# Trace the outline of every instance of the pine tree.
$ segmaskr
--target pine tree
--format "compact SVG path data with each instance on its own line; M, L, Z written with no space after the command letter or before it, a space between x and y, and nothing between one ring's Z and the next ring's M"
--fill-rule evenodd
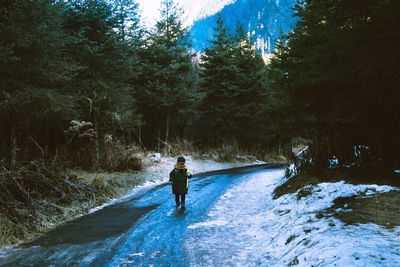
M288 91L292 119L300 123L295 124L299 133L313 140L313 162L319 167L329 166L329 158L335 155L343 162L354 162L354 146L361 144L368 146L371 153L375 155L368 164L375 166L382 164L391 169L400 155L391 148L399 145L393 126L399 122L399 106L393 99L399 99L399 90L394 88L399 82L398 76L392 74L398 72L398 65L393 63L400 58L395 47L399 45L399 27L398 14L394 11L396 5L395 1L364 1L361 6L358 2L336 1L308 1L296 7L297 14L300 18L293 32L289 34L288 41L274 65L275 71L287 74L286 84ZM293 133L297 130L292 128Z
M233 60L236 68L235 75L236 91L232 97L233 103L232 119L235 123L234 130L238 139L241 140L242 145L250 146L260 142L265 134L264 127L267 109L267 79L266 66L262 57L258 54L249 37L245 32L242 24L238 21L236 29L236 33L234 37Z
M68 15L65 24L66 31L74 37L74 43L70 48L69 53L80 66L81 68L76 77L70 85L70 90L75 92L78 97L78 109L81 118L92 122L95 129L95 166L100 164L102 137L105 132L131 131L136 125L135 107L128 82L132 75L132 69L130 63L130 49L125 30L125 26L127 15L118 7L119 13L113 12L113 6L106 1L85 0L83 1L70 2Z
M213 35L214 39L210 41L212 46L206 50L202 58L202 78L201 85L204 95L201 105L202 116L202 124L205 129L202 134L205 139L214 141L214 145L222 141L237 142L242 146L247 147L260 141L265 133L264 121L266 117L267 107L267 95L266 66L261 56L257 54L251 40L246 34L242 25L238 23L236 29L236 33L233 37L225 25L221 15L219 13Z
M71 118L73 111L73 99L62 91L62 85L72 79L76 66L63 52L68 43L68 39L62 28L62 18L64 10L64 3L59 1L43 0L36 0L30 1L16 0L14 1L3 1L0 5L0 33L2 37L0 41L0 122L2 126L0 132L2 151L12 151L9 155L2 155L11 162L12 168L15 164L16 156L15 150L17 145L25 144L20 153L20 159L27 158L33 154L43 157L44 151L35 144L47 144L52 151L60 141L59 135L63 130L63 120ZM32 140L36 140L34 145Z
M297 116L301 116L297 110L292 109L297 107L291 105L289 90L290 92L287 68L288 64L286 56L287 51L286 49L287 37L281 29L280 32L279 37L275 45L275 49L267 67L268 77L268 95L269 105L268 120L270 128L268 135L271 143L274 143L281 147L289 142L295 136L301 136L301 133L304 127Z
M231 119L233 104L232 98L237 90L237 86L235 80L237 69L233 61L233 51L234 41L232 36L229 32L229 29L224 26L224 20L219 12L216 22L217 26L213 28L214 32L213 35L214 39L209 41L212 46L204 51L206 52L200 57L202 61L200 65L202 69L200 86L204 97L200 105L201 117L199 122L202 128L201 135L201 139L206 142L212 141L215 146L225 138L231 137L234 122Z
M171 124L175 123L179 114L187 111L193 101L191 89L193 86L193 81L190 77L192 72L192 61L194 54L190 51L191 43L188 29L183 26L181 21L182 11L172 0L166 0L162 2L161 17L157 23L155 28L150 34L148 38L148 44L146 48L142 53L142 57L144 61L143 66L142 86L135 92L135 96L140 106L140 111L144 116L148 135L153 134L150 141L155 140L162 131L164 132L165 141L167 144L170 134Z

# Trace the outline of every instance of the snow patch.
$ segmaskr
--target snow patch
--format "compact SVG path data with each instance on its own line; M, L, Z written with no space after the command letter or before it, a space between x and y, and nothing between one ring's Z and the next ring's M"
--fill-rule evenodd
M335 183L323 183L306 187L313 193L298 200L297 193L285 195L277 199L273 199L273 190L284 181L284 171L271 170L246 176L238 183L228 190L211 208L205 219L189 226L186 236L187 240L184 245L191 261L190 265L208 264L222 266L253 266L260 265L279 266L288 265L311 266L375 266L379 265L390 266L400 266L400 227L386 229L373 223L356 225L346 225L341 221L333 217L317 217L319 212L331 207L335 198L354 196L370 197L378 193L388 192L393 190L400 191L398 187L371 185L356 185L348 184L343 181ZM352 211L345 205L339 212L347 212Z
M159 153L156 153L152 154L150 157L149 155L149 160L153 162L157 163L161 162L161 154Z
M183 17L185 26L189 26L192 25L194 21L214 14L223 9L226 5L234 3L237 0L205 0L201 1L185 0L178 0L174 1L182 7L184 12ZM161 0L136 0L142 13L143 18L147 24L153 26L158 18L160 17L160 12L159 12Z
M297 194L299 191L293 194L288 194L284 195L278 199L278 203L280 203L280 208L294 209L298 212L305 213L316 212L331 207L335 199L339 197L348 197L363 194L370 196L377 193L385 193L393 190L400 191L400 189L395 187L390 186L368 185L356 185L348 184L343 181L339 182L333 183L321 183L316 186L309 186L305 187L312 189L312 194L302 198L299 202L297 199Z
M142 257L145 256L145 253L141 252L137 253L133 253L128 255L132 257L134 256L138 256Z
M188 226L188 229L195 229L201 227L214 227L227 225L229 223L226 221L221 220L217 220L215 221L209 221L198 223L193 224Z
M185 0L179 0L184 10L187 17L186 21L186 25L191 25L195 21L202 18L210 16L215 14L221 10L227 5L234 3L237 0L205 0L201 1Z

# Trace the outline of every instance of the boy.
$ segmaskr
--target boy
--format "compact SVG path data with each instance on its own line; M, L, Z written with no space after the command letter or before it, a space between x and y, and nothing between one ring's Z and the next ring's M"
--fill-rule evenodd
M170 173L170 177L169 181L173 182L172 183L172 191L175 196L175 197L176 206L177 208L180 204L182 209L185 209L185 195L187 194L188 188L188 179L192 177L190 171L186 168L185 163L185 158L183 157L178 157L177 162L177 164L175 164L174 168Z

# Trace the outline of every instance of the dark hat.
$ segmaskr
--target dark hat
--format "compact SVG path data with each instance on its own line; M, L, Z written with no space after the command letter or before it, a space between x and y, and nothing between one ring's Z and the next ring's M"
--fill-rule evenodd
M181 156L182 157L178 157L177 162L185 162L185 158Z

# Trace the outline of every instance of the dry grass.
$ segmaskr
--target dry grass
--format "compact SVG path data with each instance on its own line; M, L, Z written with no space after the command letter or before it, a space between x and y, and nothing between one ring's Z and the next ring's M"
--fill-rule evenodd
M223 162L226 162L231 161L235 159L235 156L243 154L242 152L241 154L239 147L237 143L234 143L228 144L224 142L216 149L216 152L219 156L219 160Z
M190 155L193 159L210 160L218 162L253 162L258 159L266 162L275 163L288 162L287 158L284 156L274 152L266 152L262 150L251 152L241 148L238 143L233 141L231 142L224 141L216 148L212 147L202 148L197 147L194 143L185 139L174 138L163 151L164 155L167 156L175 157L183 155ZM304 140L300 139L295 142L302 148L304 148ZM144 166L149 163L143 162Z
M3 246L14 244L21 240L28 240L34 237L38 233L45 231L75 213L73 208L71 208L71 203L76 200L80 202L92 203L96 202L96 194L100 191L93 186L79 182L75 177L71 176L61 175L47 168L41 162L31 162L21 166L15 171L11 171L0 165L0 200L1 228L0 245ZM85 206L81 206L81 211L85 210Z
M116 171L137 170L141 170L143 167L142 159L145 154L145 152L137 146L133 144L127 146L122 144L117 140L113 139L112 136L106 136L105 141L103 157L102 156L101 165L102 169L110 171Z
M266 152L268 153L263 153L260 155L258 155L258 158L260 158L260 160L270 163L277 163L288 162L288 160L285 156L281 155L276 152Z
M210 148L205 152L201 153L200 158L205 159L209 159L213 160L217 162L235 162L254 161L257 159L253 156L248 155L247 151L241 150L236 142L232 142L230 143L226 142L222 142L217 148Z
M99 189L101 195L107 198L112 198L117 197L127 192L132 188L143 183L148 180L148 177L136 171L114 172L113 173L103 172L88 172L80 170L68 170L68 174L77 176L79 180L84 183L93 185Z
M16 211L21 219L17 220L4 211L0 212L0 247L6 247L12 245L16 245L22 242L31 241L35 239L44 233L50 230L59 224L71 219L81 214L86 212L91 208L99 204L94 200L92 200L84 203L83 205L77 202L73 202L68 205L59 206L59 212L43 211L38 209L34 210L28 207L24 207L20 206ZM98 201L102 202L99 198Z
M355 225L360 224L372 223L377 224L389 229L395 227L400 226L400 218L399 214L400 210L400 191L391 191L384 193L378 193L371 197L359 197L355 196L347 197L341 197L334 200L334 205L328 209L321 212L321 215L325 217L333 216L339 219L345 223ZM342 210L346 208L347 212L340 212L337 210Z
M14 223L11 221L1 212L0 215L0 246L2 247L18 242L18 240L13 232L16 230L13 230L14 226Z
M142 183L150 178L136 172L130 171L110 174L101 172L89 173L77 170L69 170L67 174L60 174L50 170L40 163L33 161L14 172L7 170L3 165L0 174L0 227L0 247L16 244L22 241L29 241L59 224L72 219L78 215L86 213L90 209L100 205L114 197L118 197L126 193L132 188Z
M195 146L192 142L185 139L175 138L169 143L167 151L167 155L175 157L178 156L188 154L194 155L198 155L199 153L198 148L197 150Z

